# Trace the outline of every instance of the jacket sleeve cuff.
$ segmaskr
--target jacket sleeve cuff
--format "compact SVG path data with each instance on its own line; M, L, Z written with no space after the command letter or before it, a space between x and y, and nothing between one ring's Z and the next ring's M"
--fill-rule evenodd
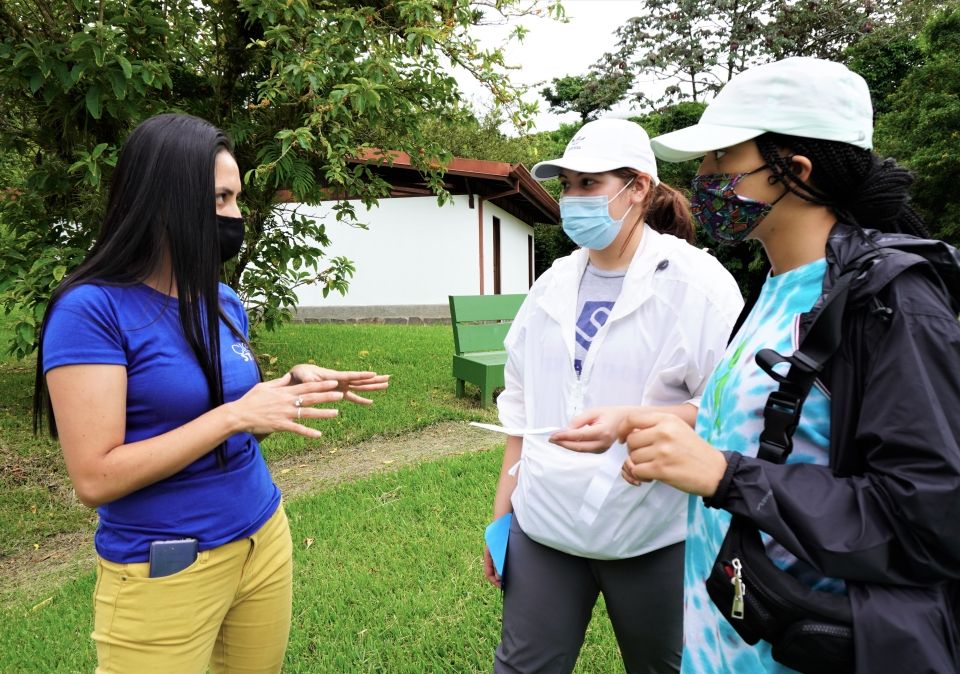
M704 505L713 508L722 508L727 498L734 474L742 459L742 455L737 452L732 452L724 451L723 453L727 461L727 466L723 475L713 496L703 498Z

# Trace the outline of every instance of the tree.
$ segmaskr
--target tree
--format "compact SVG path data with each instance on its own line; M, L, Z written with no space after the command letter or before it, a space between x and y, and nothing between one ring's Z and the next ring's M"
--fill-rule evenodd
M874 32L850 47L845 53L846 64L865 79L870 89L875 115L881 115L889 110L889 99L909 73L923 62L923 54L916 36L905 32L896 26L889 26Z
M929 21L918 42L924 62L912 70L886 102L888 111L879 117L875 137L878 152L891 155L911 169L917 177L913 192L914 204L922 214L936 237L960 245L960 195L956 192L960 180L960 64L956 56L960 48L960 3L954 1Z
M655 109L686 100L697 102L707 101L733 76L752 65L789 56L804 55L838 60L845 48L876 28L893 22L902 3L911 6L928 0L909 0L905 3L886 0L643 0L637 16L617 30L618 49L605 55L597 67L601 72L627 74L636 82L656 81L666 84L661 94L642 90L631 92L640 107Z
M552 111L561 113L574 112L580 115L581 123L595 119L599 112L608 110L625 96L632 85L632 79L625 73L603 73L592 71L586 75L567 76L553 79L552 85L542 89L540 93L548 103Z
M253 307L253 318L271 328L283 319L295 302L295 286L318 279L329 290L344 290L353 268L347 259L322 257L329 242L323 223L300 217L279 218L275 194L285 188L300 202L315 203L335 195L350 196L369 206L389 190L367 165L352 163L351 158L372 147L407 151L442 197L442 165L451 156L442 139L421 137L424 124L459 108L459 92L448 65L462 65L486 86L521 129L528 125L533 106L522 103L506 77L500 50L483 50L470 35L470 28L495 13L561 12L556 2L540 8L534 0L364 0L347 3L325 0L131 0L9 0L0 5L0 147L16 159L12 168L0 161L0 171L19 196L0 201L0 303L18 316L13 352L23 356L34 348L36 326L52 289L89 247L103 214L105 191L120 145L133 126L156 112L178 110L202 116L227 131L236 143L236 155L245 181L243 205L248 226L244 250L224 277ZM351 203L341 200L335 210L337 219L357 221Z
M772 3L771 20L768 24L764 35L766 50L775 59L800 55L840 61L846 48L874 30L893 21L895 4L882 0L799 0L801 1Z

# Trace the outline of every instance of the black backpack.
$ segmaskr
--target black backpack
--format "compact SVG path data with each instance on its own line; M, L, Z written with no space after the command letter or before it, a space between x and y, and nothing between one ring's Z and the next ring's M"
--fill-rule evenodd
M705 585L713 602L746 643L753 645L762 639L771 643L774 660L799 671L823 674L854 672L853 621L849 599L844 595L813 590L778 567L767 556L757 526L747 518L734 516ZM787 358L767 348L756 353L756 361L780 386L769 395L764 411L764 425L757 457L775 463L785 463L793 448L792 438L800 419L804 399L841 343L842 321L851 285L885 256L909 254L932 266L948 294L953 311L960 314L960 252L946 243L890 233L874 239L876 247L847 264L829 293L824 297L818 314L795 352ZM790 367L785 376L776 372L774 366L786 362ZM734 335L751 308L746 306L733 331Z

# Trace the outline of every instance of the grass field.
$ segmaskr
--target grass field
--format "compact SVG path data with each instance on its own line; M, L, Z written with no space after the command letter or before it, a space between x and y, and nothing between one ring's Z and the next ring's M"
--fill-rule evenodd
M481 576L482 531L489 515L490 500L503 451L497 450L464 455L358 481L293 501L287 505L295 544L295 576L293 626L284 671L303 673L383 672L400 674L489 672L499 635L500 595ZM93 575L89 573L64 585L49 602L35 608L27 605L0 610L0 672L90 672L94 666L94 649L90 640ZM596 610L577 672L622 672L612 632L601 604Z

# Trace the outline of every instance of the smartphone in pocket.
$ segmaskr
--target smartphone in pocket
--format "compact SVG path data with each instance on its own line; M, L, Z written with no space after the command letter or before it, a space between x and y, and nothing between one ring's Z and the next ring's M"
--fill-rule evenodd
M149 552L149 576L152 578L172 575L188 567L198 558L198 540L193 538L175 540L155 541L151 542Z

